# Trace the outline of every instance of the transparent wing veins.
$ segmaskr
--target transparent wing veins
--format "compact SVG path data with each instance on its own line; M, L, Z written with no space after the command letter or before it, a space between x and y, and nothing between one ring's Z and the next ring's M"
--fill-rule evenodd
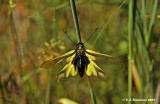
M55 58L54 58L47 60L41 64L40 68L41 66L41 68L45 65L50 63L51 64L55 64L53 63L58 61L58 63L62 61L62 60L67 58L73 55L74 53L75 55L75 50L71 50L73 51L70 51L62 55Z

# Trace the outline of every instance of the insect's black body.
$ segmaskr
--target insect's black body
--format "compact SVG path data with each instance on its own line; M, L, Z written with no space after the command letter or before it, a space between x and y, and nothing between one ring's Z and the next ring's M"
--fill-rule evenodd
M79 43L76 45L76 49L75 52L76 50L76 55L73 60L72 63L74 66L76 71L78 68L78 72L81 77L83 77L85 71L85 67L87 70L87 67L90 62L88 59L88 58L85 54L84 44L83 43Z

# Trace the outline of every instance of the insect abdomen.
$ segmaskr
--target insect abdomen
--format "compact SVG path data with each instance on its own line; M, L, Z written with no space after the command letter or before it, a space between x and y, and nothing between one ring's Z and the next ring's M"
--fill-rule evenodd
M76 55L73 60L72 63L75 67L75 70L78 70L78 72L81 78L82 77L83 77L85 70L86 67L86 70L89 63L88 57L86 57L84 53L80 55L76 54Z
M81 78L82 76L83 78L85 68L85 64L84 60L80 58L77 63L77 66L78 72Z

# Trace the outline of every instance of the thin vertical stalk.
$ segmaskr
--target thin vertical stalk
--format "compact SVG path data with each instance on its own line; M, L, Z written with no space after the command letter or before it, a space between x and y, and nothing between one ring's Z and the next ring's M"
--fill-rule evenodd
M131 97L132 93L132 44L133 30L133 7L134 1L132 0L130 0L129 5L129 14L128 12L129 16L128 27L128 32L129 34L128 35L129 47L128 62L128 98L130 99L132 96ZM130 100L128 103L129 104L131 104Z
M10 12L9 15L10 15L12 20L12 24L11 25L13 26L12 31L13 35L13 39L16 47L16 54L18 58L17 62L18 60L18 64L20 72L21 78L23 76L22 63L22 53L19 42L17 29L16 28L15 19L13 11L14 4L15 5L12 0L10 0L9 3L10 8L8 9L10 9L9 12Z
M156 13L158 4L158 0L155 0L154 3L152 14L151 20L150 20L148 32L147 39L148 40L146 44L147 44L147 49L148 47L151 36L151 32L153 28L154 22L155 24Z
M57 37L57 27L56 16L56 12L55 7L56 9L57 0L52 0L52 5L54 9L53 12L53 32L54 30L53 35L53 37L56 41Z
M75 1L74 0L70 0L71 8L74 22L76 31L78 38L78 42L81 42L81 38L79 26L77 14L76 10Z
M90 93L93 104L97 104L96 97L93 90L91 82L89 77L87 77L90 88Z
M49 69L48 72L48 79L47 84L46 95L45 104L49 104L50 102L49 103L50 99L50 96L51 84L52 73L52 69ZM54 30L53 35L53 37L56 41L57 37L57 28L56 15L56 10L53 10L53 32ZM57 1L55 0L53 0L52 3L53 8L55 8L57 3Z
M48 79L47 83L46 96L46 103L44 104L49 104L50 94L51 83L52 73L52 69L49 69L48 72Z
M148 42L146 41L148 41L147 36L148 35L147 32L147 22L145 17L146 13L146 9L145 0L142 0L142 8L141 12L142 16L141 16L143 23L143 27L144 25L143 30L144 36L145 44L146 46Z
M79 27L78 19L76 10L75 1L74 0L70 0L71 8L74 22L77 35L78 38L78 42L81 42L81 37ZM92 88L92 85L90 80L88 76L88 81L90 88L90 93L93 104L98 104L96 102L96 98Z

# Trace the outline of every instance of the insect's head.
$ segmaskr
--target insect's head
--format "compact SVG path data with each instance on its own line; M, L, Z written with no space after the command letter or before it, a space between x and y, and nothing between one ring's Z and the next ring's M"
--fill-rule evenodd
M76 46L77 49L82 50L84 49L84 44L80 42L80 44L79 42Z

